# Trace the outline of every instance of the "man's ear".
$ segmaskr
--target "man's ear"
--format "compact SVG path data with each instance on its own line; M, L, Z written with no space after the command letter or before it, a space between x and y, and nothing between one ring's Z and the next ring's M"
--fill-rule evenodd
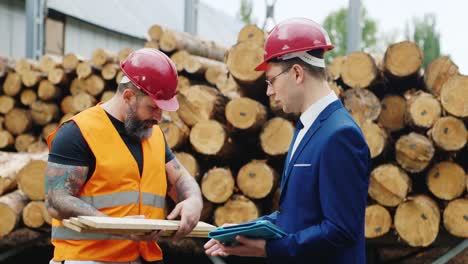
M128 104L129 103L133 100L135 99L131 99L136 97L136 96L134 92L130 89L124 89L122 93L122 95L124 102Z
M303 67L297 64L294 64L292 70L295 76L296 82L296 84L300 84L304 82L305 80L305 72Z

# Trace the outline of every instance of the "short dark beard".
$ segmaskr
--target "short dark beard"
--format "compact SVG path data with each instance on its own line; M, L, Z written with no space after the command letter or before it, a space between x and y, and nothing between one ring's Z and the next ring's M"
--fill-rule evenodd
M152 127L148 128L147 125L152 124L154 125L157 124L157 121L151 120L140 120L137 116L137 111L136 111L139 102L135 102L132 106L130 103L124 123L126 133L128 136L136 140L143 140L149 138L152 134Z

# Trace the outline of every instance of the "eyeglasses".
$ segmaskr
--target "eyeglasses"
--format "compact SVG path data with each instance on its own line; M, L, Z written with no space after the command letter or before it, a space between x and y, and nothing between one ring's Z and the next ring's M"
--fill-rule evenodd
M277 77L284 73L288 72L292 67L288 67L288 68L276 75L269 80L267 80L269 79L265 80L268 86L272 86L273 84L273 83Z

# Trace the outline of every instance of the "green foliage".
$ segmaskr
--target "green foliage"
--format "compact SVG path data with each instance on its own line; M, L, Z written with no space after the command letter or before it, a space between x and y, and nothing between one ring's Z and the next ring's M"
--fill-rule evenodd
M435 15L431 14L426 14L422 19L416 18L413 19L413 27L411 31L408 24L406 29L407 39L408 39L416 43L420 46L423 51L424 57L424 67L427 67L430 62L435 59L441 56L440 51L440 34L435 30L436 24L436 19Z
M252 18L253 4L251 0L241 0L241 4L238 15L242 22L243 22L246 24L252 24L253 22Z

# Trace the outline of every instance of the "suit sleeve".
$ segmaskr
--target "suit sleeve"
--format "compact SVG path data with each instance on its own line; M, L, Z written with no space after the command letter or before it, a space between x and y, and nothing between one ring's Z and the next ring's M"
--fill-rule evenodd
M320 156L320 161L318 186L321 206L323 213L323 219L319 224L311 226L296 233L290 234L282 239L268 241L266 245L267 255L271 257L278 256L317 256L336 252L343 248L354 245L364 234L364 221L370 169L370 156L368 147L360 131L354 127L347 127L339 130L330 136Z
M272 213L271 214L262 216L253 220L247 222L255 222L261 220L266 220L274 224L276 224L276 222L278 211L276 211Z

